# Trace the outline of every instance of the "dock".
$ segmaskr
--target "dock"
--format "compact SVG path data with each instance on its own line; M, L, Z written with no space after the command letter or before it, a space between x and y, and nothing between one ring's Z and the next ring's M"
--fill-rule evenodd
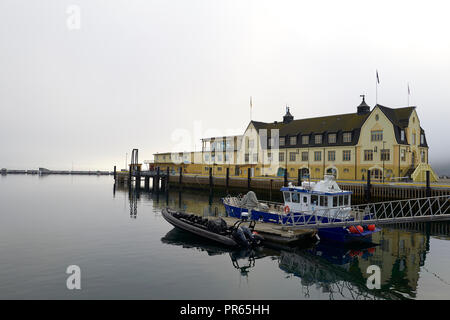
M95 170L50 170L45 168L22 170L9 170L3 167L0 171L0 175L11 175L9 174L16 175L113 175L114 173L109 171Z
M265 241L283 245L294 245L304 241L313 240L318 230L308 229L295 229L288 226L284 226L272 223L257 222L254 230L259 234L264 237ZM239 219L230 217L220 217L225 220L228 226L229 227L233 226ZM243 226L249 226L249 221L247 222L241 222Z
M223 175L213 176L211 171L209 175L187 174L157 167L153 170L148 170L144 171L136 170L115 172L114 177L118 183L126 183L130 184L134 183L137 188L141 188L142 181L144 181L144 188L154 191L164 191L171 187L182 189L184 188L209 191L216 190L227 193L244 193L251 190L258 193L262 193L270 200L279 198L281 187L286 186L290 183L297 185L301 185L301 177L297 178L275 177L251 177L245 178L229 175L228 171ZM420 198L426 197L450 195L450 184L445 184L415 183L397 182L359 181L337 180L339 187L343 190L353 191L352 198L358 202L369 202L373 199L380 200L394 200ZM311 181L317 181L317 179L311 179Z

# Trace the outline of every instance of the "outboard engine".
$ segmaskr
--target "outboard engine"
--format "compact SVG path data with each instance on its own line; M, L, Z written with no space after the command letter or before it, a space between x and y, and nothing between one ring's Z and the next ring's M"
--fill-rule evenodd
M247 227L243 226L241 226L236 229L232 232L233 239L237 242L240 247L247 248L251 246L256 246L260 244L262 239L262 238L257 235L254 235L251 230Z

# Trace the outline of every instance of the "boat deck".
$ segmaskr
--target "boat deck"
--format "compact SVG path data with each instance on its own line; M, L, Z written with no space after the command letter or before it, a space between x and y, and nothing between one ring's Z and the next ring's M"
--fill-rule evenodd
M264 237L266 241L289 245L290 244L295 244L296 242L305 241L309 240L314 237L318 230L308 229L294 229L288 226L285 226L272 223L257 222L254 230ZM228 226L232 226L240 219L229 217L222 217L226 222ZM249 222L244 222L240 225L248 226Z

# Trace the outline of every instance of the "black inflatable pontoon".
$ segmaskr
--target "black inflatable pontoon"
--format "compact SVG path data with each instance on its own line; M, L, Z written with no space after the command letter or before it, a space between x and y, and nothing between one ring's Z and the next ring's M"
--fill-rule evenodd
M247 247L259 245L263 239L261 236L253 234L254 222L249 228L239 226L242 221L238 221L233 227L228 227L225 221L220 218L212 220L195 215L174 211L168 208L163 208L162 214L166 221L167 221L174 226L197 235L231 247Z

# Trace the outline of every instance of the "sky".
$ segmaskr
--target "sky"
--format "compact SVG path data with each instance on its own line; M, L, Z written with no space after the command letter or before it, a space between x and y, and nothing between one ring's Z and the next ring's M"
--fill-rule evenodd
M449 165L450 152L448 134L450 113L450 25L448 1L381 1L191 0L70 0L1 0L0 8L0 166L12 169L33 169L38 167L81 170L123 168L133 148L139 148L139 160L151 160L156 152L200 150L202 137L242 134L250 119L249 99L252 95L252 120L269 122L282 119L287 104L296 119L355 112L363 93L369 106L375 105L376 69L379 74L378 103L390 107L403 107L408 105L408 82L411 90L410 104L415 106L428 139L430 163L440 171Z

